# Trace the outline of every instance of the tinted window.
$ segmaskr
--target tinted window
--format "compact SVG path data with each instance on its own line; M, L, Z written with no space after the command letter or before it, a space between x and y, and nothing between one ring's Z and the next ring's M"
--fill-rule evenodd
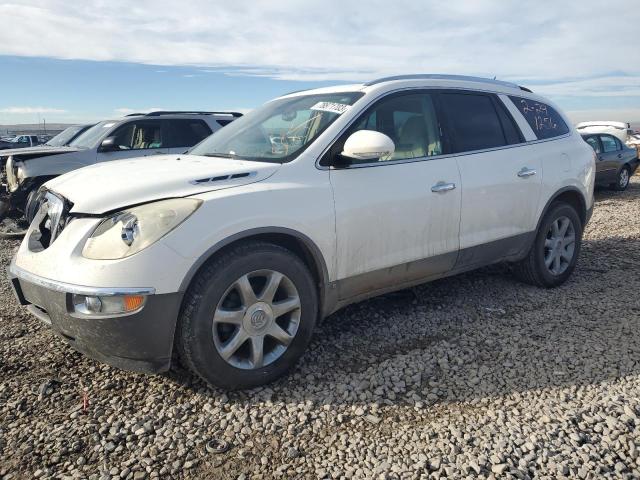
M161 121L151 121L147 120L145 121L131 122L121 126L112 135L115 139L114 143L121 150L135 150L160 148L164 147L163 143Z
M524 138L513 118L501 101L497 101L497 110L503 129L506 138L507 144L516 144L524 142Z
M600 138L603 146L603 150L605 153L612 152L619 150L619 148L615 138L611 136L607 135L601 135Z
M169 148L182 147L190 147L198 143L212 133L207 124L201 120L177 119L175 120L168 120L167 123L169 130L169 141L164 146Z
M455 138L455 149L459 152L470 151L503 146L507 144L501 123L491 97L487 95L478 94L444 93L442 97L444 110L447 116L450 127Z
M587 137L585 140L594 150L597 153L601 153L600 143L599 142L597 138L598 137Z
M551 107L543 103L532 100L513 96L509 96L511 100L523 115L534 132L538 139L546 139L555 137L569 133L569 128L559 114Z
M390 158L381 158L380 161L397 160L417 158L439 155L443 153L437 118L432 96L428 94L410 94L389 97L380 101L363 115L345 137L345 139L354 132L360 130L371 130L383 133L391 138L395 145L395 152ZM363 163L370 163L372 160L363 160ZM354 159L349 161L354 164Z

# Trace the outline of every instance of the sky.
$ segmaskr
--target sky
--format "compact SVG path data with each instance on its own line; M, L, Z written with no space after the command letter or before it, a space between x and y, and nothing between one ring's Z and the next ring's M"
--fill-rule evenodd
M251 0L218 1L206 0L87 0L72 2L68 0L0 1L0 124L48 122L86 122L118 117L128 113L158 109L247 111L274 97L291 91L334 84L359 82L389 75L420 73L445 73L493 77L522 84L558 103L574 121L609 120L640 122L640 52L637 39L640 22L640 7L635 1L538 1L534 2L479 0L418 1L286 0L273 1Z

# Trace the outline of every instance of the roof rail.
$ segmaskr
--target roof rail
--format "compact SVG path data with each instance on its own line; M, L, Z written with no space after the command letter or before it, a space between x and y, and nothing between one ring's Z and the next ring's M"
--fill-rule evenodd
M231 117L238 118L244 115L240 112L224 111L152 111L154 112L142 113L134 113L126 115L127 117L132 116L153 116L172 115L176 114L181 115L226 115Z
M441 80L454 80L469 81L481 83L485 83L504 86L517 89L522 88L513 83L500 80L479 77L460 75L436 74L411 74L407 75L390 76L378 79L365 83L364 86L370 86L386 82L398 80L426 79Z

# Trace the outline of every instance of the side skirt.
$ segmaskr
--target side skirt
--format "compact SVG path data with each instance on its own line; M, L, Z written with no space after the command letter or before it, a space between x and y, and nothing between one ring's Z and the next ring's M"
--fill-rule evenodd
M326 316L350 304L387 293L408 288L413 286L465 272L503 261L517 261L525 257L534 241L536 231L515 236L441 255L370 272L339 280L330 284L328 290L332 292L333 304L325 307Z

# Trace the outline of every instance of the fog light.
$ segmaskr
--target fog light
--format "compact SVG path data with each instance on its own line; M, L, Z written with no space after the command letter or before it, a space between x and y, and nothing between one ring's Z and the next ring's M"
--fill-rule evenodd
M93 296L74 294L72 299L73 305L73 311L84 315L101 316L118 315L132 313L141 309L144 305L147 297L143 295L122 295L100 296Z
M95 313L99 313L101 311L102 307L102 302L99 297L86 296L84 302L85 306L89 312Z

